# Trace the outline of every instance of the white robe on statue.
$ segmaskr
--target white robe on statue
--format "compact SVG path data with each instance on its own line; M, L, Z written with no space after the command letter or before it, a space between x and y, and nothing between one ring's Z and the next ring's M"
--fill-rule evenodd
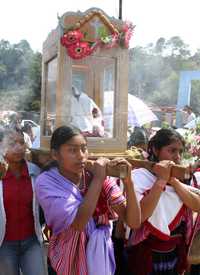
M93 131L93 119L92 110L95 108L97 108L101 117L102 117L102 115L101 111L94 101L86 94L82 92L79 97L72 96L71 99L71 110L72 122L71 120L72 125L73 125L78 128L82 131L87 132L85 131L92 133Z

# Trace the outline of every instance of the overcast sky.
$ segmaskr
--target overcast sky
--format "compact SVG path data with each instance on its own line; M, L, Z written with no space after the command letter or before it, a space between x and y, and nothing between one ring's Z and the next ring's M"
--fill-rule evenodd
M58 25L57 14L61 15L68 11L75 11L79 10L84 11L89 8L94 7L98 7L104 10L108 15L118 17L118 8L119 0L58 0L54 1L38 0L1 0L0 11L0 39L8 40L11 43L16 43L25 38L29 43L34 51L42 51L42 44L50 31ZM200 0L123 0L123 19L132 21L136 26L135 33L131 43L132 48L138 45L143 46L151 42L155 42L158 38L163 37L167 39L173 36L180 36L186 44L189 44L191 49L195 50L200 47L200 18L199 14L200 8Z

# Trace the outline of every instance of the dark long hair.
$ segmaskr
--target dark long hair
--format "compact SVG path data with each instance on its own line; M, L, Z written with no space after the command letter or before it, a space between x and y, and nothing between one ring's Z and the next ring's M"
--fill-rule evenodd
M185 147L185 142L183 138L176 130L169 128L167 129L161 129L158 131L156 133L149 141L147 150L149 157L147 158L151 161L157 162L160 160L155 156L153 148L154 149L159 150L163 147L169 145L174 142L179 141L183 144L183 147Z
M72 138L75 136L80 135L82 135L81 131L77 128L73 126L59 126L53 133L50 142L50 149L53 150L58 151L62 145L66 143ZM53 167L57 167L58 165L57 161L56 160L52 160L46 164L42 171L46 171ZM84 135L83 137L85 138Z

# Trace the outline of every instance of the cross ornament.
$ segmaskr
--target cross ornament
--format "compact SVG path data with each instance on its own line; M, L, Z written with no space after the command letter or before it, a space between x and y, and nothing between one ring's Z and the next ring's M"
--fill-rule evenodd
M94 18L94 20L90 22L91 26L93 26L95 30L95 40L98 36L98 30L101 25L102 27L102 21L101 23L97 17L95 20Z

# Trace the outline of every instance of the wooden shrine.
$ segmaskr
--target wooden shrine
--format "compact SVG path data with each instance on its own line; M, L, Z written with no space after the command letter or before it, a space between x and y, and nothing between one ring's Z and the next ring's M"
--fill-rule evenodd
M125 152L127 145L128 76L128 45L134 26L130 23L124 22L108 16L102 10L92 8L83 13L81 12L68 12L59 18L59 23L57 28L50 33L43 45L42 84L41 119L41 148L49 149L49 142L53 130L59 126L64 125L73 125L81 129L88 138L89 153L121 153Z

